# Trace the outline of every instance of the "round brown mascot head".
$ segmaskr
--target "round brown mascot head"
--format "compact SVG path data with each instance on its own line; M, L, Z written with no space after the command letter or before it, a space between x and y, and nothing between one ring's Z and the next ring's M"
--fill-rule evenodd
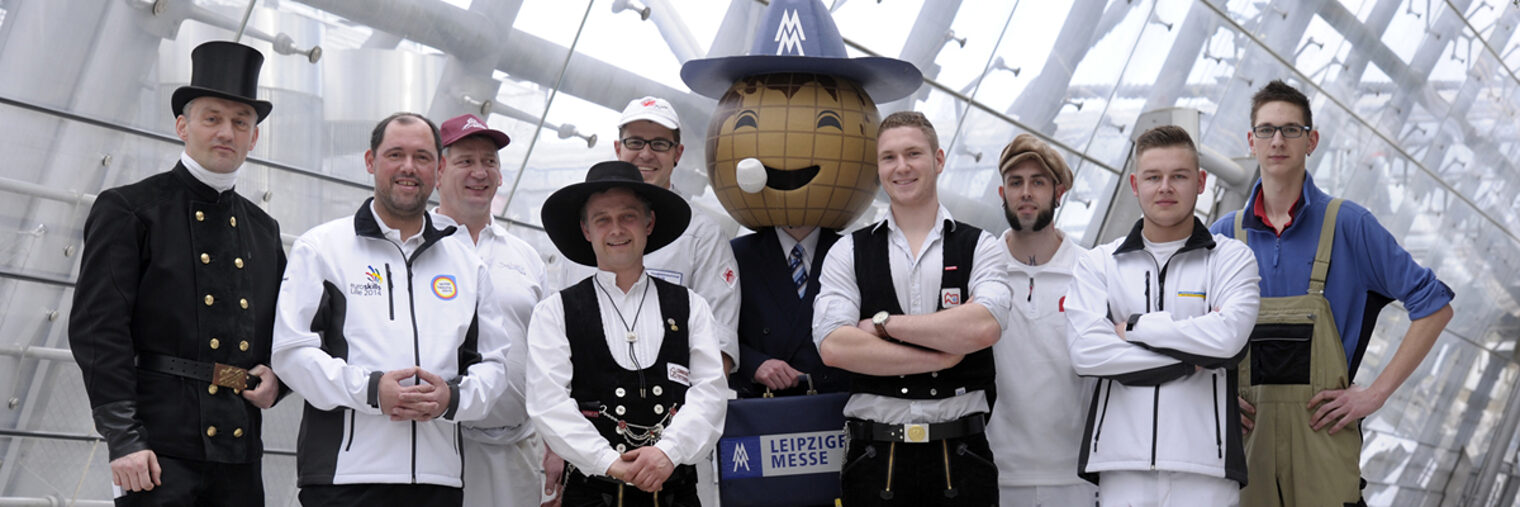
M695 92L720 100L708 126L706 151L710 182L719 201L737 222L752 229L768 226L817 226L842 230L865 210L878 189L875 142L879 117L874 99L890 101L909 95L922 84L922 74L910 63L887 57L848 58L832 18L819 0L772 0L749 55L693 60L683 65L682 78Z
M837 229L845 227L866 208L877 190L875 137L879 119L876 107L864 90L850 80L820 74L780 73L740 79L722 96L707 131L707 162L711 183L719 201L740 224L750 228L786 225L813 225Z

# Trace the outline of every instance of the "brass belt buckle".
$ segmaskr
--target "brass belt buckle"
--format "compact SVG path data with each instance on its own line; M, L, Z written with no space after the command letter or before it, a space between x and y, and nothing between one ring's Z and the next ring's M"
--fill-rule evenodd
M236 389L240 390L247 389L248 373L245 369L238 367L220 363L214 363L213 380L213 384L228 388Z
M908 443L923 443L929 441L929 433L927 424L904 424L904 441Z

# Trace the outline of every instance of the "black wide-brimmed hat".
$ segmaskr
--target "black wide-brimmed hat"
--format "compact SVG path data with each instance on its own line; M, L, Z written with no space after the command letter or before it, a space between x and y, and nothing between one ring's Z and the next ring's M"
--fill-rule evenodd
M171 98L172 113L177 117L181 115L186 104L196 98L210 96L247 104L253 107L260 123L270 112L273 106L270 102L257 99L258 78L264 58L259 51L249 46L227 41L210 41L197 46L192 52L192 82L175 90Z
M862 86L873 100L878 103L900 99L916 91L923 83L922 74L912 63L897 59L884 57L849 58L843 40L829 12L819 0L772 0L767 8L763 24L758 27L749 54L744 55L690 60L682 66L680 75L689 88L705 97L720 98L737 81L746 77L778 73L811 73L847 78Z
M580 215L587 201L592 194L615 188L625 188L648 200L655 215L654 226L644 249L645 254L653 252L677 239L688 226L691 216L691 208L682 197L669 190L644 182L638 168L632 164L620 161L608 161L593 165L588 171L585 182L568 185L556 191L546 199L541 209L541 219L546 232L559 251L568 259L583 265L596 266L597 262L593 248L582 232L580 225Z

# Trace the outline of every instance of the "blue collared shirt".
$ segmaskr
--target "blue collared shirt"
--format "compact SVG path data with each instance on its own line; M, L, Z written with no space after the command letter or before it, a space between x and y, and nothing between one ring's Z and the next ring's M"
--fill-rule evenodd
M1403 303L1412 321L1428 316L1447 305L1454 297L1454 292L1429 269L1417 263L1412 257L1366 208L1348 200L1340 208L1325 291L1348 361L1348 370L1354 377L1380 311L1389 302L1396 299ZM1246 214L1243 221L1250 247L1256 255L1260 272L1261 298L1294 296L1306 293L1326 208L1333 198L1317 187L1310 175L1306 175L1298 208L1281 236L1252 213ZM1234 237L1235 210L1213 223L1211 232ZM1261 193L1259 179L1244 209L1253 209Z

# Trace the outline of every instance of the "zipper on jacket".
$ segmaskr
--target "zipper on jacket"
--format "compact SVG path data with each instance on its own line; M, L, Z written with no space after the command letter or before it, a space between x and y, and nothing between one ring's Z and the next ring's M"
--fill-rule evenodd
M1159 386L1153 386L1153 428L1150 467L1153 472L1156 468L1157 446L1159 423Z
M412 259L405 259L409 311L413 334L414 364L420 367L420 335L417 320L412 264L415 257L415 253ZM413 484L417 483L417 422L412 420L412 459L411 467ZM423 382L419 376L414 378L417 383ZM441 388L447 388L444 386L434 386Z
M1157 311L1165 311L1165 303L1166 297L1165 282L1170 263L1171 258L1169 258L1166 264L1160 267L1158 277L1158 284ZM1176 257L1175 253L1172 258Z
M389 303L389 317L391 321L395 321L394 282L389 263L385 263L386 275L387 291Z
M1101 432L1106 416L1106 412L1109 404L1109 400L1112 390L1112 380L1108 380L1108 389L1104 391L1104 399L1097 426L1094 431L1092 447L1092 452L1096 453L1098 449L1098 442L1101 436Z
M1222 444L1222 438L1220 422L1219 397L1218 380L1218 374L1214 372L1212 380L1214 408L1214 418L1216 433L1216 445L1218 452L1218 457L1223 459Z
M349 415L349 419L348 423L349 427L348 436L348 440L343 451L348 452L351 448L354 439L354 435L356 431L356 422L355 418L356 410L352 409L348 409Z
M1146 301L1146 313L1150 313L1152 310L1152 300L1150 278L1151 274L1150 270L1145 272L1144 290L1144 294Z

